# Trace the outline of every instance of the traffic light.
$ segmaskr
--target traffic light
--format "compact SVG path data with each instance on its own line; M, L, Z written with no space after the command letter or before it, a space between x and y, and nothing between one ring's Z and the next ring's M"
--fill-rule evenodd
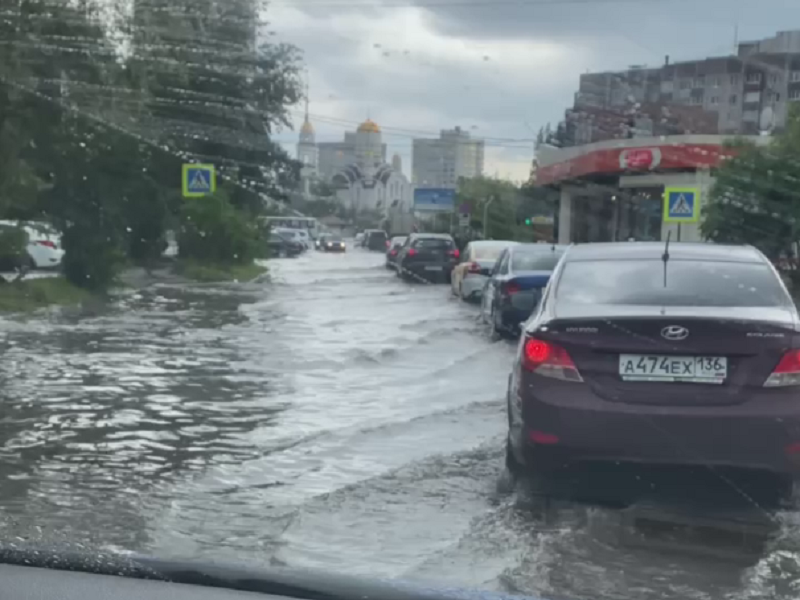
M532 221L531 218L526 218L525 221L525 225L531 225Z

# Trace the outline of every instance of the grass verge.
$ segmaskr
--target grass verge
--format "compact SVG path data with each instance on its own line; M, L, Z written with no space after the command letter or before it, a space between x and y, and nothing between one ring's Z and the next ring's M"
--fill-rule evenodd
M91 297L90 293L70 283L63 276L23 280L18 282L0 283L0 312L27 312L55 305L77 305Z
M244 265L230 264L218 264L204 263L188 260L179 260L175 265L175 272L189 279L201 282L246 281L250 281L265 273L267 268L253 263Z

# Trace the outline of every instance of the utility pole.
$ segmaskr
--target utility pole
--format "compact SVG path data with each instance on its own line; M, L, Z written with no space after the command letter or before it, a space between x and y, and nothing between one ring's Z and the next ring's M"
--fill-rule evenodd
M489 207L497 196L492 195L488 200L484 206L483 217L483 240L487 239L488 213Z

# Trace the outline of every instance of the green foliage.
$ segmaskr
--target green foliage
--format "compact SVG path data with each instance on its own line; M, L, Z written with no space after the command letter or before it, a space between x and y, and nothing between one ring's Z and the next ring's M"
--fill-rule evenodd
M751 244L759 248L771 259L776 259L782 254L793 255L792 245L800 240L800 195L796 183L800 178L800 165L797 160L800 150L800 111L792 105L785 131L773 139L768 145L758 146L749 141L737 140L728 146L735 151L733 157L725 161L716 174L716 180L703 211L702 233L714 242Z
M484 210L488 203L486 234L488 238L501 239L516 239L520 234L517 224L517 209L520 197L520 190L513 182L487 177L460 179L456 196L456 207L466 204L470 206L470 212L471 216L470 227L478 231L483 231Z
M177 263L176 268L177 273L195 281L209 283L217 282L234 281L242 282L251 281L265 274L268 270L264 266L252 263L240 265L218 264L188 260L182 260Z
M300 98L298 51L288 45L256 44L256 34L264 8L262 0L133 0L133 12L119 11L116 26L109 29L108 10L89 0L50 3L22 0L10 7L0 25L0 154L0 219L48 219L63 233L65 276L75 285L98 290L108 287L127 260L147 265L160 257L166 245L165 231L190 215L202 220L212 236L202 249L196 242L186 253L211 260L244 261L253 256L251 234L236 242L232 232L249 230L241 224L264 207L259 192L278 197L296 184L299 166L269 136L275 127L289 124L287 108ZM215 164L223 175L240 183L230 190L215 216L186 204L179 195L181 163L195 159ZM120 56L118 41L109 38L128 32L130 53ZM209 250L221 239L226 246Z
M9 225L0 225L0 270L10 270L18 268L23 265L26 257L26 246L28 242L28 236L26 232L23 228Z
M91 297L87 292L72 284L63 277L52 277L27 280L4 284L0 284L0 312L27 312L53 305L77 305Z
M219 264L250 264L259 252L260 232L255 220L250 218L231 204L227 191L219 188L216 193L202 198L185 199L181 212L178 236L179 254L180 258Z

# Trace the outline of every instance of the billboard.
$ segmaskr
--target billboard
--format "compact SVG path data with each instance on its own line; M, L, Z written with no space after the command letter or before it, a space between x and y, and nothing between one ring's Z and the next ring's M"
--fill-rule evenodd
M416 188L414 191L414 210L427 211L450 211L454 210L455 196L455 189L445 188Z

